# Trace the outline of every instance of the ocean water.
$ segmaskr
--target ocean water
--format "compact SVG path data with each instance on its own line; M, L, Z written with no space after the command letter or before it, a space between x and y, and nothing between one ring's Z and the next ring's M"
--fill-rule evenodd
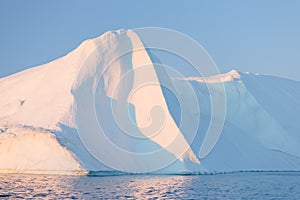
M300 199L300 172L249 172L245 173L234 173L214 175L185 176L155 175L132 175L95 177L89 176L78 177L72 176L36 175L12 174L0 174L0 199L32 198L37 199L43 198L48 199Z

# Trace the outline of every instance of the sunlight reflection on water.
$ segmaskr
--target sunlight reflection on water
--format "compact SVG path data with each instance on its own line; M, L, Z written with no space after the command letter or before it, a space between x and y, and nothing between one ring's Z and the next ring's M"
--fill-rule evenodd
M190 176L140 176L136 175L130 176L83 177L61 176L36 175L4 174L0 175L0 199L5 198L15 199L16 198L35 198L60 199L64 198L73 199L88 199L92 198L103 199L165 199L230 199L235 198L256 199L260 198L267 199L296 199L300 197L300 173L272 173L237 173L220 175Z

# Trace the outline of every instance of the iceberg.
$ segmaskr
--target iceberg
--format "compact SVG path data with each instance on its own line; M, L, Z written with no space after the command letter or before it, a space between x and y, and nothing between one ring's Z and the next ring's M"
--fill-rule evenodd
M85 41L77 48L63 57L53 61L0 79L0 172L24 173L83 174L106 172L179 174L184 173L210 173L261 170L300 170L300 141L297 115L300 110L299 94L300 82L276 77L243 73L233 70L225 74L220 74L208 77L193 76L187 77L173 77L155 61L155 55L148 50L139 34L132 30L109 31L99 37ZM226 118L220 122L224 128L209 150L203 153L203 148L209 139L206 134L212 118L212 98L226 98Z

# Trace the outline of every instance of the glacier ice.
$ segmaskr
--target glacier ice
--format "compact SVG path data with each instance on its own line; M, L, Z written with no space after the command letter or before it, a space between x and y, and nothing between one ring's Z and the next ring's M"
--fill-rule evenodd
M94 171L120 171L138 173L192 173L225 172L249 170L300 170L300 141L297 115L300 110L300 82L275 77L243 73L233 70L228 73L205 77L196 76L186 77L169 77L163 67L154 61L156 57L147 50L138 34L131 30L121 30L113 32L108 32L99 37L85 41L76 49L60 59L0 79L0 172L21 172L83 174ZM212 99L226 99L226 116L220 137L210 151L201 156L201 151L212 116ZM182 122L182 118L191 120ZM196 128L194 122L199 123Z

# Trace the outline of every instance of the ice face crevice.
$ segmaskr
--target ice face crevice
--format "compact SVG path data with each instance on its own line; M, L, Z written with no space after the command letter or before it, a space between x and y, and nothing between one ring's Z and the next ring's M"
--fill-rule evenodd
M164 127L160 130L158 134L150 139L156 142L163 147L176 156L179 160L183 161L187 159L199 164L199 160L191 149L190 146L177 126L174 120L169 111L163 94L161 88L154 66L142 43L137 35L132 31L128 31L127 34L131 41L133 46L132 63L133 64L134 76L133 91L141 85L143 85L144 80L148 78L148 83L136 91L130 96L129 101L131 103L135 106L136 110L136 118L138 127L143 127L148 123L150 116L151 111L154 106L158 106L162 109L165 114L165 122ZM142 130L143 135L150 135L154 133L148 132L146 130ZM144 66L145 69L140 74L136 69Z

